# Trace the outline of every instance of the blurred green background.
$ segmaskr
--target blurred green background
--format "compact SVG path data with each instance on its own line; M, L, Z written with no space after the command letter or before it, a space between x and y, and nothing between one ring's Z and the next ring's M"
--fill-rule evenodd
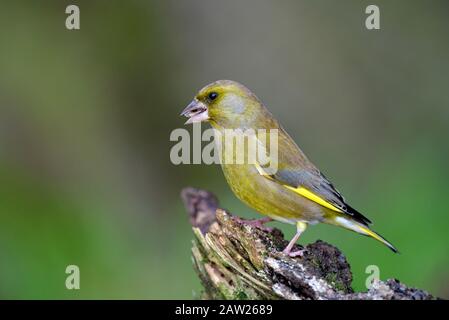
M354 288L363 291L367 265L378 265L382 279L396 277L409 285L421 287L449 299L448 203L449 115L449 1L212 1L134 1L0 1L0 298L197 298L201 288L191 265L190 252L192 233L178 194L185 185L205 188L217 194L223 207L249 218L258 216L233 197L217 165L171 165L169 132L184 125L179 113L201 86L218 79L232 79L246 84L267 105L301 147L343 193L349 202L375 222L374 228L397 246L402 253L396 256L375 241L325 224L310 228L301 241L325 240L338 246L347 256L354 272ZM381 31L367 31L364 26L366 5L376 3L381 9ZM70 31L65 28L65 6L77 3L81 12L81 31ZM71 263L81 267L81 291L65 289L65 267ZM291 238L294 231L291 226L276 224Z

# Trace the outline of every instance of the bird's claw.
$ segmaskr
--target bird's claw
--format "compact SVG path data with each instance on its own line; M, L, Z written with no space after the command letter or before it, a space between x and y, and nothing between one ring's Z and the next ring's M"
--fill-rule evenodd
M300 258L304 257L304 254L306 250L304 249L299 249L301 250L291 251L287 252L286 250L283 251L283 255L284 254L290 257L302 257Z

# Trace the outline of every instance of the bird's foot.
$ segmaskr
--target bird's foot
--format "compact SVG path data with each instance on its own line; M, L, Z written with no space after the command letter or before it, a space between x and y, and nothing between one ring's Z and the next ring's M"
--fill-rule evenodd
M286 252L286 250L285 250L282 252L290 257L302 257L300 258L304 257L304 254L306 250L305 249L301 249L301 250L292 251L288 252Z
M270 222L274 220L272 218L266 217L263 218L250 220L242 219L238 217L236 217L236 220L241 223L244 224L252 226L260 229L269 233L273 231L273 228L265 226L264 224Z

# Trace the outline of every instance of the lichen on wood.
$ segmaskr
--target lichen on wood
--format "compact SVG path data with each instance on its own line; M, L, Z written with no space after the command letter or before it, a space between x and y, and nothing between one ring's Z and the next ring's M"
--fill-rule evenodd
M193 265L204 288L203 299L314 299L325 300L329 299L352 300L359 299L363 300L424 299L433 299L435 298L424 290L409 288L395 279L384 281L376 280L367 292L354 293L351 286L352 276L350 267L343 253L337 248L322 241L307 245L303 256L294 258L286 256L281 252L287 243L281 231L275 228L270 231L246 224L243 220L218 207L218 199L208 191L191 188L186 188L180 193L189 216L195 238L192 247Z

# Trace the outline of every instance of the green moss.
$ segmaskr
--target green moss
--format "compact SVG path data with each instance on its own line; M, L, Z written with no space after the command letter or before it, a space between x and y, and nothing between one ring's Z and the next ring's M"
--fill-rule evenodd
M320 264L318 259L314 258L315 259L311 259L310 261L312 265L318 268L320 267Z
M248 300L248 296L247 295L244 291L241 290L237 290L234 295L233 299L238 300Z
M345 292L347 291L347 289L344 283L340 280L339 281L336 273L330 273L325 276L325 279L334 289Z

